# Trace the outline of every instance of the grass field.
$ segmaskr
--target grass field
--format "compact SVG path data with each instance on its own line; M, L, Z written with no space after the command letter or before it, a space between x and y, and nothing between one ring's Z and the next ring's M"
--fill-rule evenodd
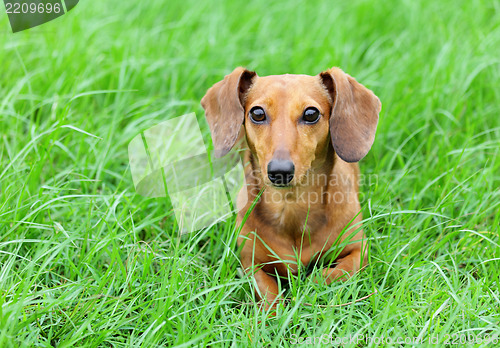
M469 346L489 346L480 340L500 336L500 2L475 0L437 1L263 1L84 1L62 18L13 36L3 9L0 14L0 347L245 346L289 346L299 342L321 344L317 336L372 338L346 342L351 347L376 345L379 337L433 340L465 343ZM308 278L294 279L286 293L291 302L274 319L267 319L253 303L251 282L238 276L238 258L230 247L235 238L234 221L179 237L169 198L147 199L135 193L128 163L127 143L142 130L169 118L195 111L201 123L204 116L199 102L207 89L240 64L263 75L287 73L315 74L337 65L378 94L383 104L375 145L360 165L362 173L378 178L362 185L365 232L370 241L370 266L344 284L316 285ZM209 143L207 127L202 129ZM370 298L348 304L371 294Z

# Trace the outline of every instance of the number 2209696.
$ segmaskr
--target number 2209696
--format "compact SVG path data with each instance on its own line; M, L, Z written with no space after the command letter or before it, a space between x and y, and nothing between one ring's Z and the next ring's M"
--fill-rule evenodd
M6 8L6 12L10 14L23 14L32 13L30 14L39 13L59 13L63 10L60 3L53 4L49 3L42 4L44 3L5 3Z

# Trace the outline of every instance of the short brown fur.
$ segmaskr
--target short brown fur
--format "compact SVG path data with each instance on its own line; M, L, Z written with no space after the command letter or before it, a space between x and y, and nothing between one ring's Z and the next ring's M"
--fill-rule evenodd
M257 295L267 309L276 306L279 292L276 276L288 278L289 272L296 275L300 264L306 265L316 262L335 244L345 242L334 267L323 269L322 274L325 281L342 280L358 271L366 259L366 243L360 225L361 218L358 196L358 184L359 168L356 162L366 155L373 142L381 105L379 99L369 90L338 68L333 68L316 76L300 75L281 75L261 77L243 68L237 68L223 80L209 89L202 102L212 134L216 155L225 155L236 143L241 127L246 139L243 155L247 186L240 191L239 204L238 224L242 220L261 190L266 187L242 228L237 243L242 245L241 262L245 270L254 276L257 286ZM294 162L295 172L290 185L285 187L274 187L268 178L267 167L270 161L279 158ZM265 124L256 124L249 119L249 111L255 106L263 107L269 121ZM316 124L305 124L300 120L307 107L317 107L321 116Z

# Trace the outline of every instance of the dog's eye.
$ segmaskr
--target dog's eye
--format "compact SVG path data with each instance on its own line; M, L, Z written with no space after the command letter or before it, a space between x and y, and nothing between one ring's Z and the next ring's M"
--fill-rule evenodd
M250 110L249 115L249 116L252 121L253 122L258 124L263 123L266 119L266 115L264 110L260 107L254 107Z
M308 107L304 112L302 117L303 121L307 124L312 124L316 123L319 119L320 118L320 114L319 110L313 107Z

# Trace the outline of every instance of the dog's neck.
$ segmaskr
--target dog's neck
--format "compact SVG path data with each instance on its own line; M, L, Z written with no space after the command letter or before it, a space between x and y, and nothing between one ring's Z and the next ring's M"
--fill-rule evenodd
M334 170L336 157L331 143L320 156L312 162L311 167L299 183L289 187L281 188L264 184L257 157L248 150L246 158L248 167L246 179L248 196L248 201L253 202L262 190L261 196L254 208L255 212L267 223L273 225L284 233L295 235L303 230L307 221L307 229L316 230L318 226L327 223L325 208L328 202L327 192L332 178L335 174Z

